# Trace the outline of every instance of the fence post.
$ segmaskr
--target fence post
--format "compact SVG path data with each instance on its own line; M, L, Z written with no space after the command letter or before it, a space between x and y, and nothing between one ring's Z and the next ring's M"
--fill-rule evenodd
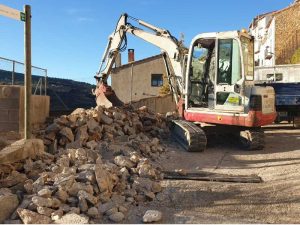
M15 81L15 61L13 61L13 65L12 74L12 79L11 84L14 85Z
M31 102L32 89L31 80L31 50L31 7L28 5L24 5L24 10L26 18L25 23L25 30L24 34L25 42L25 82L25 92L24 97L25 95L24 108L24 114L25 112L24 121L24 139L30 139L31 137L31 114L30 116Z
M45 71L45 85L44 83L45 87L45 92L44 92L46 97L47 93L47 68Z

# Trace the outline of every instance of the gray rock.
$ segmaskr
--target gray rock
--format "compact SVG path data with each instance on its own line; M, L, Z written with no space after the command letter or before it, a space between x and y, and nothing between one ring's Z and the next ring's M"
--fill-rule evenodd
M111 202L106 202L108 203L100 204L98 207L99 211L102 213L107 213L105 212L115 207L115 203Z
M100 215L98 209L96 207L92 207L88 209L87 214L89 217L96 218L100 218Z
M113 207L115 208L112 208L106 211L105 214L109 216L118 212L118 208L117 207Z
M117 223L121 222L124 218L124 214L120 212L116 212L116 213L110 215L109 218L110 220Z
M113 119L104 114L102 114L101 117L101 122L105 124L109 125L113 123Z
M162 219L162 213L160 211L154 210L147 210L143 217L143 222L146 223L158 222L159 221Z

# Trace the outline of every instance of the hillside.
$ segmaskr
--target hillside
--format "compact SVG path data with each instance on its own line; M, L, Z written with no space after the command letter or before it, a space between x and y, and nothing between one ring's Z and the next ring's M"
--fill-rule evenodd
M74 80L48 77L47 80L48 85L47 86L47 93L50 97L50 110L52 114L59 111L71 111L79 107L86 108L95 107L95 99L91 92L91 90L96 86L84 82L72 81ZM11 71L0 70L0 84L11 84ZM15 73L15 85L24 85L24 75L20 73ZM32 84L33 93L40 78L43 78L44 83L44 77L32 75L32 80L33 86ZM36 93L39 94L39 89Z

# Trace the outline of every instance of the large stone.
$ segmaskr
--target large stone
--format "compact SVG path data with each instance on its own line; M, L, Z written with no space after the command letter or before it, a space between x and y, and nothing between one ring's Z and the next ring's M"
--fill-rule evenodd
M17 195L12 194L8 192L6 193L0 193L0 223L1 223L5 222L3 221L9 218L12 213L13 213L18 206L19 203ZM0 191L3 190L2 188Z
M67 138L69 141L69 142L73 142L74 140L74 136L71 129L67 127L64 127L59 133L63 136Z
M89 136L87 132L87 127L89 126L85 125L83 126L82 126L78 128L77 128L76 132L75 141L79 141L80 143L84 143L88 140Z
M88 224L89 222L89 218L87 216L80 214L79 215L74 213L69 213L63 216L59 219L55 221L55 224Z
M35 212L25 209L18 209L18 212L19 216L25 225L26 224L50 224L52 222L50 218L44 215L41 215Z
M35 159L38 155L39 156L43 155L44 151L44 145L42 140L40 139L31 139L27 140L24 139L17 141L1 150L0 153L0 164L7 164L16 162L29 158Z
M143 222L146 223L158 222L159 221L162 219L162 213L160 211L154 210L147 210L143 217Z
M99 164L96 164L95 169L95 175L96 179L100 192L106 192L111 193L113 188L113 182L109 172L103 168L103 166Z
M0 180L0 187L3 188L7 188L12 187L16 185L21 183L22 184L28 179L26 175L17 171L12 171L10 175L7 178Z

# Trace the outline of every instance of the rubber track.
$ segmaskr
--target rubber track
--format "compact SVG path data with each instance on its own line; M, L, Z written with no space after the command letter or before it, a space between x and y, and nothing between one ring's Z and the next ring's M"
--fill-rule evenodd
M182 120L173 120L172 123L172 128L171 133L172 131L172 136L175 137L176 141L186 150L192 152L200 152L205 150L207 143L207 139L205 134L203 130L198 126L191 122L186 121Z

